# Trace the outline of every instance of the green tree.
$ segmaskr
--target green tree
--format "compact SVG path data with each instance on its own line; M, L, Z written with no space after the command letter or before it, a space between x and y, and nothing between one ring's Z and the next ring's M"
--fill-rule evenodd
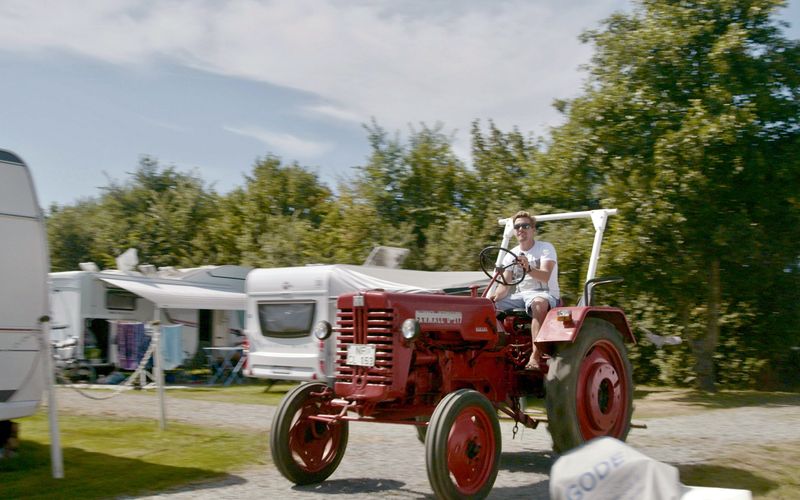
M236 264L244 262L241 243L245 240L243 228L245 224L244 202L246 195L242 188L236 188L226 195L217 196L216 208L210 217L206 225L198 236L197 242L205 251L207 263Z
M446 224L449 217L461 215L468 210L469 194L475 183L475 175L457 158L452 149L452 137L444 133L442 124L432 127L422 124L419 130L411 129L407 142L403 143L398 137L390 138L386 131L373 122L371 126L366 127L372 151L366 165L360 167L354 183L353 196L358 200L374 207L381 224L399 228L410 228L416 238L409 243L411 252L405 263L409 267L425 268L425 250L428 243L427 230L432 227ZM396 235L393 239L404 239L403 235Z
M77 201L73 206L63 206L54 205L50 207L47 217L47 224L48 244L50 252L50 264L52 272L77 270L79 262L89 262L95 260L95 233L98 227L93 222L97 218L99 209L97 202L94 198Z
M765 315L757 309L760 297L769 294L786 266L796 261L800 222L798 150L800 143L800 49L796 41L787 40L772 17L783 2L772 0L640 0L632 14L616 14L604 22L604 29L585 33L584 39L596 46L583 96L559 105L569 117L567 123L554 132L550 160L571 178L580 179L575 185L585 196L621 210L621 215L611 226L609 247L616 267L633 280L633 288L671 307L672 318L659 327L676 329L690 339L698 387L713 391L717 378L714 361L721 345L736 345L736 356L747 352L746 346L759 344L757 335L775 336L794 335L788 328L768 332L758 328Z
M238 232L235 236L237 250L243 264L262 267L302 265L313 262L320 262L314 242L316 229L321 224L331 202L332 194L326 186L320 182L316 174L296 164L284 165L279 157L269 155L255 164L251 175L245 177L245 187L230 194L229 199L236 202L225 204L228 212L216 221L224 223Z
M515 212L514 207L525 210L535 201L542 203L541 195L550 185L542 166L538 161L540 143L536 138L524 136L517 128L507 133L500 130L491 120L488 124L488 130L484 133L478 120L472 123L471 139L473 167L478 180L471 196L471 211L475 213L491 212L503 216L510 210Z
M416 244L416 238L409 223L389 224L380 215L380 207L358 196L352 187L342 182L337 189L338 195L335 201L329 206L329 210L319 228L317 236L318 261L328 263L362 264L375 246L384 245L411 248Z
M99 198L80 201L73 206L51 207L47 222L52 266L53 271L75 270L82 261L93 261L103 268L115 268L115 258L129 248L137 248L141 261L160 266L170 265L188 267L209 262L204 231L207 221L216 210L217 196L206 188L202 180L194 174L177 172L173 167L161 167L154 158L144 156L125 182L110 181Z
M172 266L189 267L206 263L208 258L199 236L216 208L217 199L215 194L207 190L202 180L194 174L177 172L174 167L161 167L153 157L142 157L136 171L131 174L131 179L124 183L113 182L103 189L104 193L99 200L99 210L94 221L98 228L95 240L97 262L105 267L113 267L117 256L129 248L137 248L140 261L160 266Z

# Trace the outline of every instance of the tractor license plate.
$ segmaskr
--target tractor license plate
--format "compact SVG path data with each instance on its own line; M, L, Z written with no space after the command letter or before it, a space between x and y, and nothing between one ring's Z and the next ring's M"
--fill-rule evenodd
M375 365L375 355L376 349L375 345L355 344L348 345L346 364L351 365L364 366L371 367Z

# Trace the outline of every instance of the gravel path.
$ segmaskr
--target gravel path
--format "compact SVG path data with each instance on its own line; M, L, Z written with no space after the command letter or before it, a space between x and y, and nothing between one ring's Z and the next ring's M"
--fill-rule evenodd
M337 470L325 483L298 488L281 476L274 467L259 466L236 472L224 480L147 497L153 499L235 499L273 497L278 498L321 499L322 495L343 495L349 498L366 499L378 496L389 498L433 498L427 476L423 445L417 441L413 428L399 425L354 423L350 425L350 437L347 451ZM788 405L703 411L698 414L646 420L647 429L632 429L627 443L654 459L675 464L688 464L708 461L731 447L761 445L772 443L800 442L800 409L795 405ZM544 426L537 429L524 429L512 440L513 422L502 421L503 451L499 472L490 499L547 498L549 471L554 461L549 434ZM259 439L265 439L275 408L269 406L208 402L167 397L167 417L171 421L249 429L259 433ZM91 402L70 389L58 390L59 409L69 414L118 415L158 418L157 399L134 394L123 394L110 400Z

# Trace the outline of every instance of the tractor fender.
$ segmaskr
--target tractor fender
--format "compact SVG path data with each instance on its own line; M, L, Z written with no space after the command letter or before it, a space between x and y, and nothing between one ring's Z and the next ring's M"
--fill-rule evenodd
M540 329L536 339L536 344L558 342L574 342L578 335L583 324L587 318L596 318L604 320L612 324L619 332L624 340L635 345L636 341L624 312L619 308L600 306L589 306L587 307L559 307L551 309L548 313ZM559 318L559 313L564 316L569 311L569 319Z

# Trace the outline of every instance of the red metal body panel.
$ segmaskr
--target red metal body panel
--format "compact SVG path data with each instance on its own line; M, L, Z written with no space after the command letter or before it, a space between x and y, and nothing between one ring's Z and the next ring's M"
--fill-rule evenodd
M428 294L405 294L375 291L341 295L337 303L337 372L334 390L337 397L365 403L362 411L382 413L395 411L407 414L411 405L420 415L431 409L443 395L463 387L477 388L492 401L504 401L513 383L505 348L497 347L502 333L497 331L494 303L485 298ZM377 346L375 366L367 367L346 365L347 347L351 344L372 344ZM421 336L411 345L401 337L400 326L408 318L416 319L420 323ZM364 304L354 306L354 296ZM369 407L378 404L382 407Z
M516 415L523 415L516 405L517 396L542 393L543 377L548 367L544 364L541 371L527 371L523 369L531 354L530 321L523 318L505 318L506 331L498 327L494 305L486 298L427 294L403 294L376 290L342 295L337 302L337 324L336 377L333 390L337 399L333 403L372 421L410 420L417 416L430 416L437 403L447 394L465 388L477 390L500 408L509 408ZM597 317L612 323L628 341L635 342L623 312L612 307L567 307L550 310L536 343L573 342L587 317ZM375 346L374 366L360 366L347 363L348 347L354 344ZM401 337L401 324L410 317L419 323L421 332L418 338L409 342ZM572 321L557 321L558 311L569 311Z
M602 319L614 325L626 341L635 344L636 340L625 315L621 309L612 307L590 306L592 307L557 307L549 311L537 335L536 343L563 342L573 342L586 318L590 317ZM571 321L558 321L558 311L570 311Z
M458 334L465 341L478 341L497 342L495 309L494 304L488 299L463 296L456 296L437 294L411 294L385 293L386 300L389 307L394 307L398 312L398 328L406 318L414 318L419 322L423 333L433 331L450 331Z

